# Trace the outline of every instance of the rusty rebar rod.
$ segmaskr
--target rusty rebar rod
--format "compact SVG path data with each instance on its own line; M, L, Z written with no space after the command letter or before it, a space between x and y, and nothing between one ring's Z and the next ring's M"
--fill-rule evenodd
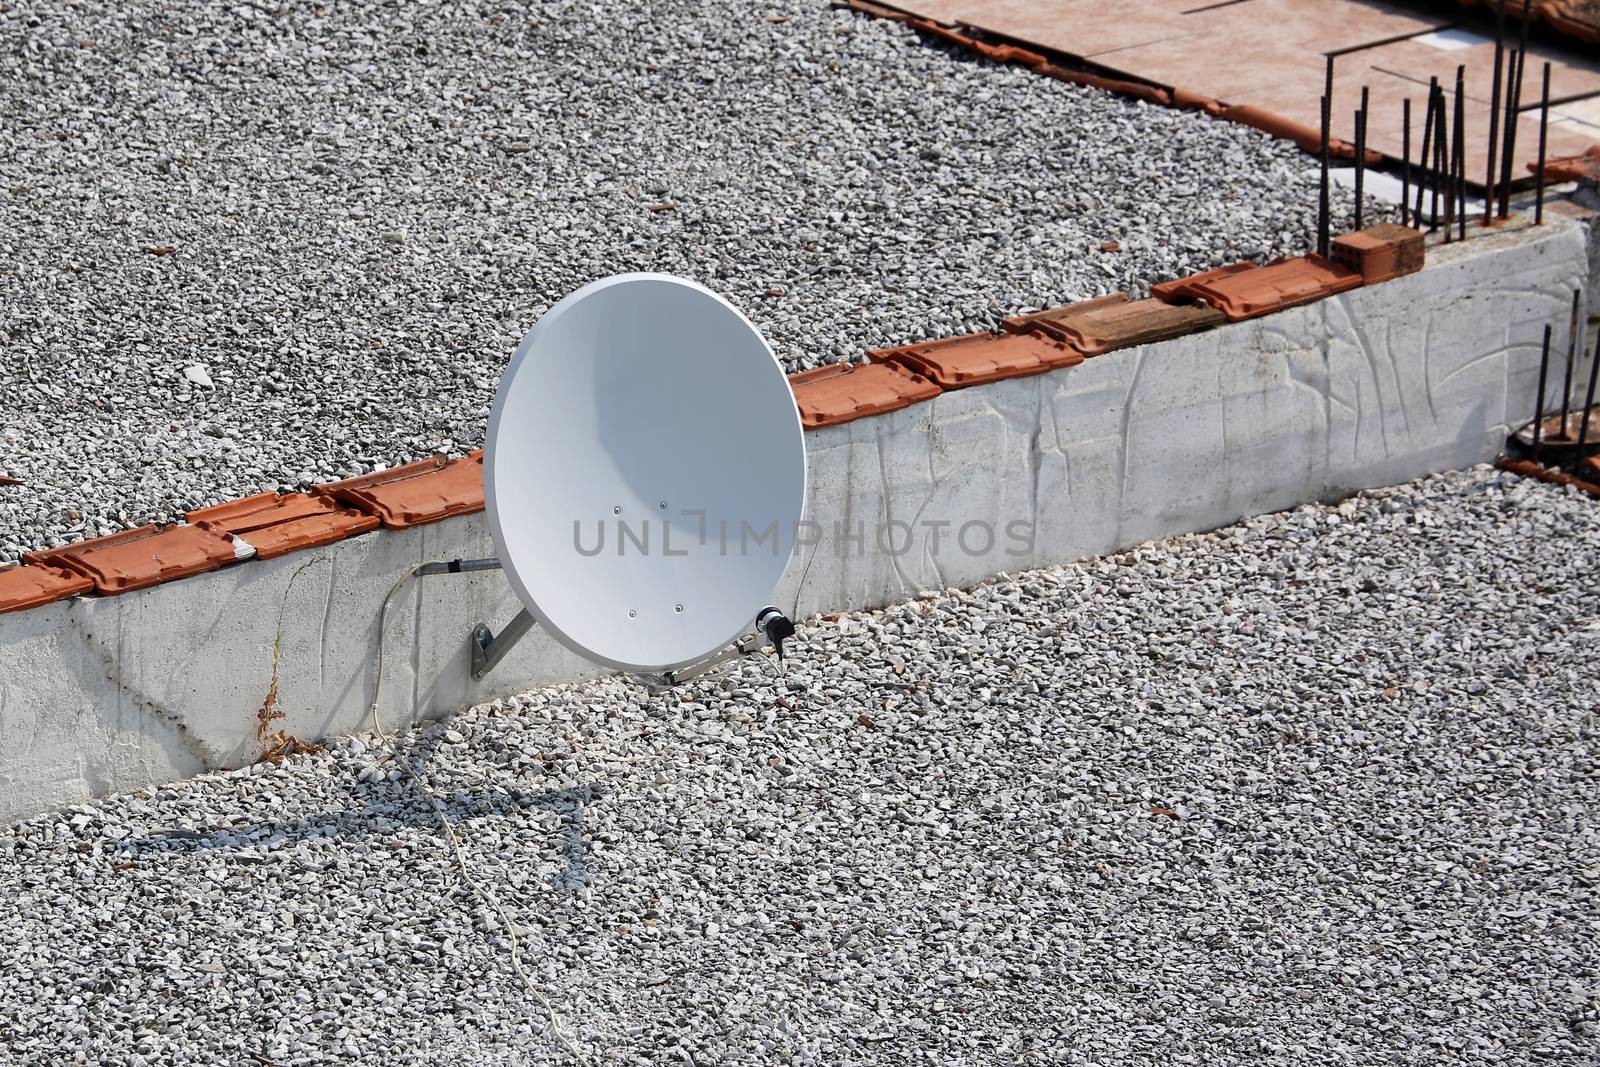
M1542 449L1542 424L1544 416L1544 405L1552 330L1550 325L1545 324L1543 334L1543 340L1535 415L1532 432L1532 451L1534 460L1538 462Z
M1574 289L1572 296L1572 306L1570 316L1569 349L1567 356L1562 397L1562 409L1561 432L1562 438L1566 439L1568 420L1570 416L1570 395L1577 351L1577 341L1580 324L1579 320L1581 289Z
M1411 170L1411 132L1412 114L1411 99L1408 97L1403 100L1402 159L1402 193L1400 222L1402 226L1409 225Z
M1429 173L1432 162L1430 158L1436 101L1437 77L1430 80L1427 110L1424 123L1420 157L1419 161L1421 168L1418 178L1414 219L1420 227L1427 189L1430 184ZM1431 232L1437 212L1437 205L1435 202L1433 215L1429 216L1429 228Z
M1467 209L1465 109L1465 65L1458 65L1456 76L1452 168L1454 174L1456 195L1459 206L1457 217L1458 239L1466 240Z
M1440 103L1436 116L1437 127L1435 148L1437 165L1436 170L1444 187L1444 230L1447 243L1453 239L1457 206L1454 158L1454 149L1451 144L1449 106L1445 91L1441 86L1440 93Z
M1496 31L1493 82L1491 95L1490 122L1487 150L1486 196L1485 203L1484 226L1492 224L1497 160L1496 151L1499 134L1498 125L1501 107L1502 72L1504 53L1504 38L1505 0L1498 0L1496 7Z
M1318 254L1326 257L1330 255L1331 235L1331 157L1330 152L1332 108L1334 79L1334 55L1326 56L1325 91L1321 101L1320 186L1317 246Z
M1501 151L1501 165L1497 217L1502 220L1509 217L1509 207L1521 96L1522 72L1526 54L1520 50L1512 50L1509 55L1506 95L1505 126Z
M1597 341L1591 367L1585 401L1585 407L1580 423L1580 433L1578 439L1578 453L1581 458L1583 448L1587 445L1588 432L1590 416L1595 400L1597 378L1600 374L1600 336Z
M1364 228L1364 186L1366 143L1367 109L1369 102L1369 88L1363 85L1361 93L1361 103L1355 114L1356 161L1355 168L1355 201L1354 228L1358 231Z
M1541 101L1540 134L1537 170L1535 225L1543 225L1546 178L1545 174L1548 140L1551 72L1551 63L1546 61L1543 66L1543 83Z

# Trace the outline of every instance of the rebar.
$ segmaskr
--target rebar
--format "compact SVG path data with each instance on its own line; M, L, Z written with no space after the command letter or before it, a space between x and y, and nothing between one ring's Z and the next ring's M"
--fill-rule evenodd
M1367 110L1369 102L1369 88L1363 85L1361 95L1361 104L1355 113L1356 158L1355 171L1355 201L1354 228L1358 231L1364 228L1364 186L1366 143Z
M1456 196L1459 207L1457 217L1458 239L1465 240L1468 209L1467 205L1466 182L1465 87L1465 65L1458 65L1456 77L1453 134L1454 146L1452 160Z
M1501 169L1498 190L1498 204L1497 217L1502 220L1508 219L1513 169L1521 94L1522 69L1526 53L1513 49L1508 56L1508 63L1503 137L1501 149Z
M1410 207L1411 161L1411 128L1412 114L1411 99L1408 97L1403 100L1402 160L1401 226L1410 225L1409 213Z
M1321 101L1320 188L1317 245L1318 253L1325 257L1329 256L1331 239L1330 196L1331 158L1330 154L1331 124L1334 76L1334 56L1330 54L1326 58L1325 91Z
M1532 432L1532 450L1535 461L1539 460L1542 449L1542 426L1544 415L1544 405L1552 329L1547 323L1544 328L1541 360L1536 401L1536 409Z
M1540 134L1537 170L1535 225L1543 225L1546 178L1545 174L1548 139L1551 69L1551 63L1546 61L1543 66L1543 83L1541 101Z
M1501 106L1502 72L1504 53L1504 34L1505 0L1498 0L1496 7L1496 28L1493 82L1491 95L1490 122L1487 151L1486 197L1485 202L1484 225L1489 226L1493 220L1493 212L1497 158L1496 151L1499 134L1498 124Z
M1578 439L1578 454L1581 458L1583 450L1587 443L1590 414L1594 406L1597 380L1600 375L1600 337L1597 338L1586 395L1584 411L1580 423L1580 431Z
M1565 441L1570 413L1570 395L1577 351L1581 290L1573 289L1572 304L1570 318L1569 347L1566 361L1562 400L1561 436Z
M1421 171L1418 176L1416 205L1413 218L1420 224L1423 216L1423 207L1429 182L1428 177L1431 164L1430 158L1436 101L1437 77L1430 80L1427 110L1424 123L1420 159ZM1435 202L1433 214L1429 216L1429 228L1431 232L1437 213L1437 205Z

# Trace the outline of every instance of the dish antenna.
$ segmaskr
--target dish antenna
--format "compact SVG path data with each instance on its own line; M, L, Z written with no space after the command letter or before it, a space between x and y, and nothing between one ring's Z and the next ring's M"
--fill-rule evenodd
M497 636L481 622L472 631L472 675L480 680L535 623L579 656L662 685L676 685L771 643L779 656L794 624L767 603L792 553L805 502L806 462L802 425L785 373L761 333L729 302L693 282L663 274L633 273L595 281L559 301L522 339L500 384L489 418L484 457L486 508L498 559L429 564L421 574L502 569L524 608Z

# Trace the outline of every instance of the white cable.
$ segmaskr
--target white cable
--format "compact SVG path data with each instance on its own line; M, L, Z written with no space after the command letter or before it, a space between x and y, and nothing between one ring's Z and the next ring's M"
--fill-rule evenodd
M411 568L396 581L384 598L380 611L373 699L369 711L373 730L431 805L450 845L462 880L478 898L494 911L509 943L509 955L513 970L527 991L547 1013L551 1030L559 1042L581 1067L589 1067L589 1062L581 1050L567 1034L564 1022L552 1003L539 989L523 966L520 957L520 944L513 925L493 891L475 879L468 868L462 843L442 803L383 728L378 714L383 670L387 612L396 593L425 566L446 561L424 561Z

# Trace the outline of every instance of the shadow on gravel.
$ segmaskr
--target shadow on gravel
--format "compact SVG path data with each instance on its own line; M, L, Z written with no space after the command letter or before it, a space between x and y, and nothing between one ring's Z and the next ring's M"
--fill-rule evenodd
M438 828L434 807L419 793L416 784L403 774L399 779L364 783L349 773L346 784L360 806L301 819L237 824L208 830L170 829L124 840L115 851L122 860L249 848L290 848L314 839L352 839L386 835L401 827ZM525 811L542 811L556 816L560 821L559 848L565 866L554 878L554 889L575 890L588 882L587 860L589 848L585 834L585 805L605 796L603 786L586 785L581 787L540 792L500 789L472 792L454 791L440 797L440 804L458 831L477 818L512 815ZM439 742L435 737L420 740L406 753L420 776L431 782L428 763ZM266 863L266 856L238 856L240 863Z

